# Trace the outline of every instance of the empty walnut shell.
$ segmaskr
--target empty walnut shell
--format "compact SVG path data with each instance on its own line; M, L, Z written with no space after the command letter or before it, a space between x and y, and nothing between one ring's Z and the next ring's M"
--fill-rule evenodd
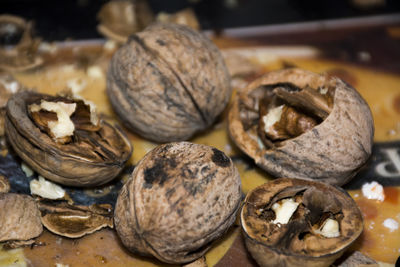
M118 115L130 129L151 140L158 142L179 141L188 139L194 134L209 127L226 106L231 94L230 77L221 54L215 45L203 35L183 25L171 24L153 24L140 33L131 36L128 42L115 53L111 61L107 77L107 92L113 107Z
M234 223L241 199L241 184L238 171L230 159L223 152L208 146L183 142L160 145L147 154L138 164L134 170L131 177L121 190L116 204L114 220L116 229L123 243L129 250L143 255L155 257L163 262L172 263L183 263L190 262L204 255L211 246L213 241L220 237Z
M78 101L36 93L29 91L13 94L8 103L5 124L6 135L12 146L19 156L37 172L44 177L55 182L66 185L84 187L103 184L114 178L122 169L132 152L132 148L129 141L120 129L112 126L106 122L101 121L98 127L91 127L87 121L90 116L89 108ZM40 103L41 100L51 101L71 102L77 103L77 109L70 119L74 122L75 128L72 138L59 142L50 136L47 128L43 126L43 122L52 119L57 120L56 114L51 112L42 112L35 114L29 114L28 105Z
M40 220L40 212L33 198L29 196L11 193L0 193L0 242L9 241L17 241L21 240L24 241L32 239L38 236L42 233L42 224Z
M64 202L58 203L46 201L40 201L38 206L42 216L41 220L44 226L50 231L59 235L71 238L78 238L88 234L90 234L105 227L113 228L113 217L111 205L107 204L96 204L89 206L76 206L70 205Z
M9 72L23 71L34 68L41 65L44 61L37 52L41 39L33 37L33 26L32 22L27 22L21 17L10 15L0 15L0 69Z
M99 33L119 43L125 43L130 35L134 33L142 30L154 20L153 14L146 0L124 1L126 0L116 0L107 2L103 5L97 15L100 23L97 27Z
M255 160L256 164L270 173L278 177L288 177L318 180L332 184L341 185L345 183L355 175L359 168L363 166L371 154L373 140L374 126L371 112L366 102L355 89L338 79L325 76L299 69L287 69L268 73L249 84L234 101L229 114L229 132L236 145L244 152ZM281 118L277 114L276 122L264 114L272 114L281 112Z
M323 183L308 180L281 178L260 186L248 193L241 211L241 224L246 246L250 253L260 266L330 266L359 236L363 229L363 221L361 213L353 199L341 188ZM294 199L299 205L286 224L282 223L274 223L277 216L273 210L274 204L289 198ZM327 218L334 220L338 223L338 235L328 237L323 235L318 230Z

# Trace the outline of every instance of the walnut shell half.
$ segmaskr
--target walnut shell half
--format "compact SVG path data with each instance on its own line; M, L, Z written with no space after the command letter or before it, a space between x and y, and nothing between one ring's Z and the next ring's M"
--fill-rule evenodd
M353 199L342 189L328 184L308 180L298 179L280 178L260 186L251 191L247 196L241 211L241 224L247 248L260 266L330 266L359 236L363 229L363 221L361 213ZM279 217L276 206L288 199L297 205L286 223L276 221ZM336 223L336 229L325 229L327 221Z
M4 15L0 15L0 38L4 41L10 41L10 43L0 44L0 70L8 72L15 72L28 70L39 66L43 63L43 59L37 52L40 43L40 39L33 36L33 23L27 21L20 17L16 16L3 14Z
M208 146L183 142L160 145L147 154L138 164L134 170L131 177L121 190L116 204L114 220L116 229L123 243L129 250L143 255L155 257L163 262L172 263L183 263L190 262L204 255L211 246L213 241L225 233L235 220L241 199L241 183L238 171L230 159L223 152Z
M165 142L186 140L196 133L205 129L210 126L227 105L231 94L230 77L221 54L216 46L202 34L182 25L172 24L153 24L141 32L131 36L128 42L113 55L107 75L107 92L112 105L118 115L129 128L146 138L158 142Z
M37 204L41 213L41 220L44 226L50 231L59 235L71 238L78 238L88 234L90 234L105 227L113 228L113 216L111 205L107 204L94 204L90 206L71 205L64 202L60 203L42 200Z
M287 69L268 73L248 85L235 100L229 112L229 132L238 147L248 155L255 160L256 164L270 173L278 177L288 177L320 180L331 184L342 185L352 178L365 163L371 154L374 129L372 114L366 102L355 89L337 78L330 78L326 76L299 69Z
M90 114L88 106L83 105L81 100L73 100L61 97L55 97L29 91L25 91L13 95L8 102L5 124L6 135L12 146L19 156L43 177L61 184L84 187L103 184L114 178L122 169L125 163L130 157L132 150L130 142L120 129L101 120L97 126L92 125L89 121ZM55 113L46 111L30 113L29 106L36 104L43 100L50 102L61 102L77 104L76 110L71 117L75 127L73 135L57 139L50 135L51 131L45 126L46 122L60 120Z

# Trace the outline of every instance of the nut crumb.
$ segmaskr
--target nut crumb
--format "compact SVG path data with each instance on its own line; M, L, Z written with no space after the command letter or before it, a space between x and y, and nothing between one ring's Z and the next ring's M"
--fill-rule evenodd
M363 196L367 198L368 199L375 199L379 201L384 201L385 197L383 189L383 188L384 187L375 181L370 182L372 183L367 183L363 184L362 189Z
M43 177L39 175L38 180L34 179L30 182L30 190L32 195L36 195L49 199L60 199L64 197L65 195L65 190L63 189L58 185L51 182L47 180Z
M389 219L384 220L383 225L384 226L390 230L390 232L392 232L398 229L399 227L399 223L395 220L391 218L387 218Z

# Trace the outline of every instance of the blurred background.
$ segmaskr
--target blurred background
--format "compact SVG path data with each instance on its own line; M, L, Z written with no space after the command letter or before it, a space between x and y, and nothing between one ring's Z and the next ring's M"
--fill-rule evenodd
M246 26L269 25L288 23L317 21L329 19L350 18L372 16L388 14L400 14L400 0L339 0L335 1L313 0L167 0L147 0L148 5L155 15L161 12L173 13L188 7L193 9L202 29L210 29L218 31L228 28L234 28ZM82 39L103 38L95 29L98 23L97 14L101 8L109 0L0 0L0 13L6 13L20 16L34 21L36 34L46 40L50 41L72 39Z

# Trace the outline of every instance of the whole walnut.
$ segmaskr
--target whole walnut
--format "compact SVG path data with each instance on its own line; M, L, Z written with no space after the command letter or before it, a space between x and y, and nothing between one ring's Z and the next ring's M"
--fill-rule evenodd
M131 36L126 44L115 53L111 61L107 76L107 92L113 107L118 115L130 129L151 140L159 142L177 141L186 140L196 133L209 127L226 106L231 95L230 77L221 54L217 47L203 35L183 25L169 24L153 24L141 32Z
M192 261L204 255L211 246L212 242L225 233L235 220L241 201L241 183L238 171L230 159L222 152L212 147L186 142L178 142L158 146L146 155L137 165L128 181L121 190L116 205L114 219L116 230L124 245L131 251L147 256L152 256L164 262L171 263L184 263Z

